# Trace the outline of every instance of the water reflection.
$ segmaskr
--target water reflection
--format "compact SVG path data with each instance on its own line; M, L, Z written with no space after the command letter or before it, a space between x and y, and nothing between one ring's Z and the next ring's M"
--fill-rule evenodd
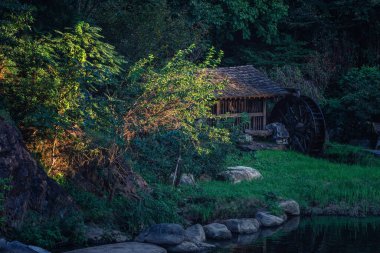
M359 252L364 253L380 253L380 218L365 218L361 219L355 218L323 217L312 218L292 219L281 227L273 229L266 229L252 235L241 235L228 242L218 244L221 248L211 253L292 253L296 252L303 253L355 253Z

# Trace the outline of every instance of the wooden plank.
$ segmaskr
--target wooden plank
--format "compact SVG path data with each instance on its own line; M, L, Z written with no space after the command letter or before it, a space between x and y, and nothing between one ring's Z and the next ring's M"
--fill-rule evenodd
M218 115L222 117L229 118L229 117L231 118L242 117L242 114L244 114L250 117L261 117L265 115L261 112L259 113L230 113Z

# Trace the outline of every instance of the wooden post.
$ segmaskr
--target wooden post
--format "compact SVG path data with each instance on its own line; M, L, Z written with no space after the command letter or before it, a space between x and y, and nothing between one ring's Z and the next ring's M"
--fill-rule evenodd
M267 123L267 111L266 104L267 100L265 99L263 99L263 128L261 129L265 129L265 127Z
M221 101L219 100L216 105L216 115L220 115L221 113Z

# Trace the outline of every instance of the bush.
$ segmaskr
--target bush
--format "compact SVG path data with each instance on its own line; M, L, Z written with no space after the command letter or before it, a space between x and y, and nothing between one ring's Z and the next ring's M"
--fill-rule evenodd
M374 166L372 167L379 166L380 168L380 159L376 158L374 155L367 152L362 149L362 148L354 146L338 144L339 143L329 143L326 145L326 149L324 153L325 158L335 162L349 164L356 164L364 166Z
M326 109L326 117L331 127L337 129L336 138L345 141L355 138L364 138L369 137L371 128L370 121L379 120L380 118L380 69L376 67L363 67L359 69L357 68L352 69L343 77L339 83L339 96L328 100L328 103Z
M73 154L81 154L87 147L92 137L107 139L116 132L115 128L121 124L115 122L123 117L115 112L115 102L112 98L118 89L123 71L124 59L115 51L113 46L102 41L101 29L84 22L80 22L72 28L65 31L48 34L34 33L31 28L33 24L33 11L25 4L24 8L13 10L6 9L0 13L0 82L0 105L8 111L23 134L28 147L33 152L40 154L42 164L47 168L62 172L72 167Z
M223 155L233 148L232 143L219 142L214 140L210 140L206 135L200 135L199 139L203 144L207 152L198 151L191 138L182 131L172 131L162 132L148 136L144 138L137 138L132 141L131 148L133 154L134 168L145 176L149 181L158 182L169 182L170 173L174 173L178 162L178 168L180 173L191 173L198 176L204 173L211 175L215 175L223 168L224 162Z
M83 245L85 241L83 234L84 225L81 213L73 211L68 215L63 220L58 217L53 217L48 219L44 218L39 214L34 212L29 212L24 221L21 228L16 233L17 238L21 241L49 249L65 245Z
M177 204L179 201L174 188L160 185L152 186L152 192L148 193L140 192L135 197L128 198L119 195L111 200L105 197L98 196L92 193L79 188L67 182L64 186L74 199L83 213L85 223L94 223L104 227L120 229L131 234L135 234L139 232L145 227L156 223L169 222L177 222L181 223L182 221L177 210Z
M312 98L316 101L324 101L324 88L316 85L314 82L306 79L300 68L293 66L284 66L282 67L277 67L272 69L269 73L270 77L286 88L296 89L300 90L301 94L308 96Z
M3 224L4 226L6 219L5 221L4 209L5 195L8 190L10 190L10 188L9 184L10 180L8 179L4 179L0 178L0 227L3 228ZM1 228L0 231L2 230Z

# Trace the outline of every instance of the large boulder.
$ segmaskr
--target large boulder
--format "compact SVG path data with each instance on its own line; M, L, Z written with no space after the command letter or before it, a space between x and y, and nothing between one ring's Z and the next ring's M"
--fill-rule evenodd
M152 226L148 229L140 233L140 234L135 240L139 242L146 242L161 245L177 245L181 243L185 240L185 231L181 225L177 224L165 223L157 224Z
M278 226L284 223L285 220L284 219L277 216L272 215L264 212L259 212L256 214L256 218L263 227L269 227Z
M185 241L181 243L181 244L173 246L167 248L168 252L179 253L202 252L215 248L216 246L209 244L201 242L195 242Z
M185 230L185 234L186 240L194 242L203 242L206 240L206 236L202 225L198 224L191 226Z
M7 242L4 238L0 238L0 250L2 250L6 247L7 243Z
M30 245L28 247L38 253L50 253L50 251L48 251L42 248L36 246Z
M66 252L67 253L122 253L167 253L166 249L162 248L158 246L146 243L130 242L124 242L126 243L121 243L105 245L87 248L70 251Z
M13 228L19 228L23 221L27 212L32 211L36 212L45 217L65 217L74 206L72 200L56 182L47 176L44 170L38 164L27 150L23 142L20 132L13 126L0 118L0 179L9 180L10 190L6 192L6 197L4 205L4 213L6 217L6 226Z
M259 222L255 219L250 219L247 218L243 219L231 219L225 220L220 223L223 223L232 233L243 234L247 234L254 233L258 231L260 226Z
M230 239L232 238L232 234L230 230L223 224L217 223L212 223L207 225L206 225L203 227L207 238L209 239L216 240L223 240Z
M228 167L228 169L218 174L217 177L218 180L227 181L234 183L239 183L243 181L249 181L262 178L262 177L261 173L257 170L249 167L241 166L237 166L235 167Z
M18 241L7 242L4 238L1 238L0 241L0 252L9 253L50 253L50 252L46 250L36 246L28 245L22 243Z
M286 201L282 201L279 203L279 207L288 215L292 216L296 216L300 215L300 209L299 205L296 201L292 200L284 200Z

